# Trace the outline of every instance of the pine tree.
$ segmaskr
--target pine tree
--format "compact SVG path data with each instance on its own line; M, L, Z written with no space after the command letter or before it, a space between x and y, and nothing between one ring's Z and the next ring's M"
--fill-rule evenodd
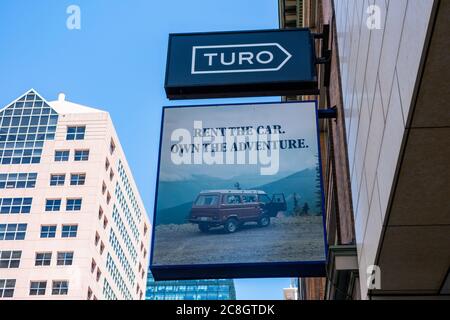
M294 204L293 209L293 215L296 216L300 215L300 210L298 201L297 196L297 195L295 192L293 195L293 200Z
M309 207L308 203L305 202L303 206L301 211L301 215L308 215L309 211Z
M321 172L320 168L321 164L319 160L319 156L317 154L316 157L317 161L316 170L315 181L316 185L316 189L315 193L316 197L315 206L315 211L316 215L321 215L322 213L322 199L321 180Z

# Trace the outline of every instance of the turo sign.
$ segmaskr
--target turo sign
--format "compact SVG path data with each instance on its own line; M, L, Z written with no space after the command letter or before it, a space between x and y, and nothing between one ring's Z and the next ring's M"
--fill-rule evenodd
M246 96L306 94L317 94L317 85L313 39L309 29L290 29L288 30L276 30L179 34L170 34L165 85L166 94L169 99L212 98Z
M192 56L192 74L234 73L251 72L267 72L280 70L288 61L293 56L278 43L263 43L259 44L245 44L233 45L211 46L194 46Z

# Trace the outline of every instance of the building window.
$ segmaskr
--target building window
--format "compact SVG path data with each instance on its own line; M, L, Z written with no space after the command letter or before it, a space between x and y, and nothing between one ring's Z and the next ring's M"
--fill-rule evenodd
M54 161L57 162L64 162L69 160L70 151L68 150L62 150L58 151L59 150L55 151Z
M85 184L86 174L71 174L70 186L71 185L83 185Z
M55 238L57 226L55 225L42 225L41 228L40 237L43 238Z
M72 127L68 127L67 131L66 140L84 140L86 127L84 126L70 126Z
M0 224L0 240L24 240L25 238L26 231L27 227L27 224Z
M64 281L53 281L52 286L52 295L67 295L68 293L68 281Z
M103 212L104 213L102 208L100 205L98 215L98 219L101 220L103 216Z
M88 161L89 159L89 150L75 150L75 154L74 159L76 161Z
M114 139L111 139L110 146L110 153L113 154L116 148L116 146L113 140Z
M0 251L0 268L18 268L20 264L21 255L22 251Z
M88 287L88 289L87 300L91 300L93 293L90 287Z
M107 189L107 187L105 183L106 182L103 182L102 187L102 194L104 195Z
M83 199L67 199L66 207L66 211L79 211L81 210L82 200Z
M110 193L108 191L106 201L108 205L110 203L111 197Z
M13 297L16 281L15 279L0 279L0 298L9 298Z
M95 239L95 246L97 246L100 240L100 234L99 236L98 232L96 232Z
M108 170L110 166L110 163L108 159L109 158L106 158L105 165L105 171L109 171Z
M50 252L38 252L40 253L36 253L35 260L35 266L50 266L51 262L52 253Z
M22 213L26 214L30 213L31 210L32 198L3 198L1 199L0 200L0 214L17 214Z
M146 235L148 230L148 228L146 224L144 224L144 235Z
M48 199L47 198L46 203L45 211L60 211L61 203L61 199Z
M92 259L91 264L91 272L92 274L95 270L97 264L96 263L94 259Z
M62 265L64 266L68 265L72 265L73 261L73 252L58 252L57 255L57 265Z
M114 173L112 169L110 171L110 181L112 181L114 177Z
M78 226L76 225L63 225L62 228L62 235L61 233L62 238L73 238L77 236L77 232Z
M101 272L97 267L96 279L97 283L100 279L101 277Z
M50 180L50 186L63 186L65 182L65 174L52 174Z
M0 189L9 189L34 188L36 184L37 173L10 173L8 174L0 174Z
M47 283L46 281L32 281L30 284L30 290L29 295L33 296L34 295L45 295Z
M22 164L39 163L41 157L44 141L49 140L54 140L58 116L56 112L36 94L33 91L32 94L27 94L16 101L0 112L0 118L2 130L0 132L0 163L5 165L10 164Z

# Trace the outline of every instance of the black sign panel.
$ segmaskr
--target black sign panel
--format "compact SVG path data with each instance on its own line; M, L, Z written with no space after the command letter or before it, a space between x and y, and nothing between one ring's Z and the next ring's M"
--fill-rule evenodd
M275 30L179 34L170 34L165 85L166 94L169 99L214 98L225 97L276 95L290 95L313 94L317 93L317 81L315 63L314 41L309 29L290 29L288 30Z

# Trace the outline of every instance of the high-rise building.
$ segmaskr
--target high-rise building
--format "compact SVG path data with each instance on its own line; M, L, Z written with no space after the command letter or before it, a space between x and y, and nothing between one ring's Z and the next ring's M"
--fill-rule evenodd
M146 296L146 300L236 300L236 295L234 283L233 279L203 280L183 280L161 281L155 281L150 272L148 273Z
M382 299L416 297L442 298L450 293L450 222L448 193L450 146L448 142L450 118L448 110L449 90L449 26L450 2L441 0L279 0L280 28L307 27L315 33L317 54L322 56L324 64L318 65L318 78L320 93L317 97L320 108L336 108L337 118L320 120L328 246L327 279L303 279L305 299ZM285 97L289 100L304 97Z
M57 101L47 102L33 89L0 110L0 299L144 299L148 264L150 223L108 112L68 102L62 93Z

